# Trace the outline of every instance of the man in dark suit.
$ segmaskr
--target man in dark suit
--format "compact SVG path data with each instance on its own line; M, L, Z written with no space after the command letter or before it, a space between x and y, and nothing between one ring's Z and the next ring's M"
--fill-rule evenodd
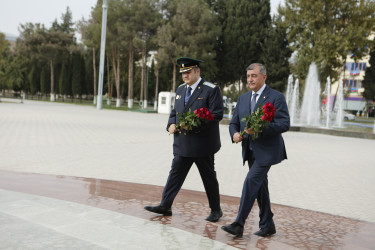
M212 222L217 222L222 215L220 204L219 187L214 166L214 154L219 151L221 146L219 130L219 122L223 116L223 101L219 87L201 78L199 64L203 61L184 57L178 59L177 62L180 66L180 72L185 83L181 85L177 88L174 108L170 114L167 127L167 131L174 136L173 151L174 157L168 179L163 192L161 202L159 206L146 206L145 209L151 212L166 215L172 215L171 206L185 179L193 163L197 166L204 185L211 210L210 215L205 219ZM190 110L194 111L201 108L207 108L214 117L214 120L203 124L199 127L188 132L184 130L180 131L175 127L178 122L179 114L183 114Z
M264 237L276 233L275 224L274 224L269 195L267 174L271 166L279 163L287 157L283 139L281 133L288 131L290 127L290 120L287 105L283 94L266 86L265 82L267 77L264 65L257 63L247 66L247 79L248 87L252 90L239 97L235 111L229 126L229 130L232 142L242 142L242 150L243 164L248 160L249 171L244 182L239 209L236 219L233 223L222 227L223 230L238 237L243 236L243 227L256 198L260 209L260 220L259 224L260 230L254 234ZM241 121L242 118L254 111L261 105L265 104L268 102L272 103L276 109L275 116L269 126L260 131L258 139L252 140L253 130L245 128L246 123ZM241 137L240 132L246 130L246 135Z

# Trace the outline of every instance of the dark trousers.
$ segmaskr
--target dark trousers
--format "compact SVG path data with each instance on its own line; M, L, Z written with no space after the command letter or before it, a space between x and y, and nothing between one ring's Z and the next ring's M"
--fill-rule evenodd
M181 188L192 165L194 162L197 166L203 182L206 193L209 203L210 208L213 210L220 210L220 204L219 185L216 176L216 172L214 168L214 155L209 156L201 158L181 157L182 156L175 155L173 160L171 169L169 173L169 176L162 195L162 200L160 206L171 207L174 200L176 196Z
M249 167L249 171L244 182L238 215L235 221L236 222L242 225L244 225L247 218L251 210L256 198L257 200L260 211L259 215L260 217L259 228L266 228L274 225L273 218L273 214L271 210L271 206L270 202L268 186L268 179L267 175L269 170L271 166L260 166L254 158L251 151L250 152L248 161Z

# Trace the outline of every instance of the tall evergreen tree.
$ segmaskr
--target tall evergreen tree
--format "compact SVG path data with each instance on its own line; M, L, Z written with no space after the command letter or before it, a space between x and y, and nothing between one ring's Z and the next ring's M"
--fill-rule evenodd
M85 64L85 77L86 77L85 81L85 85L84 92L89 95L93 95L94 93L94 86L93 81L94 76L93 71L94 70L93 63L93 54L91 50L86 50L83 52Z
M30 91L31 94L34 95L40 90L40 85L39 87L40 81L40 77L38 71L39 73L39 71L36 65L32 65L28 75L28 79Z
M58 80L59 86L58 92L62 95L64 95L64 99L65 97L65 96L70 94L71 92L71 83L70 70L68 65L70 65L69 59L67 58L62 64L59 76L59 82Z
M245 76L245 68L251 63L261 61L262 53L262 45L268 33L271 24L270 9L270 0L255 0L251 1L233 0L218 0L214 8L220 20L222 29L217 46L218 59L217 60L219 69L216 80L223 86L223 85L237 81L243 82L245 87L247 81L242 81Z
M5 82L4 84L6 68L8 57L8 52L10 44L9 43L6 39L5 41L5 34L1 33L0 34L0 90L5 89Z
M363 86L365 90L364 89L363 96L364 98L369 101L375 101L375 42L372 47L372 51L370 53L370 59L369 61L370 67L367 67L365 72L365 76L363 82Z
M267 82L271 87L280 91L280 92L284 92L286 88L289 74L290 74L289 63L289 59L291 55L291 51L289 47L287 38L286 29L280 25L281 21L281 18L277 16L274 16L273 25L269 29L266 37L264 43L261 47L263 52L260 61L265 64L267 71Z
M40 90L42 94L46 94L49 93L50 90L49 89L48 79L49 79L48 71L48 67L49 66L46 65L42 66L40 77Z
M72 94L75 96L81 96L83 88L84 88L85 80L85 67L83 58L81 54L79 53L74 53L72 59L72 66L73 70L72 77Z
M74 27L73 29L74 23L72 19L72 13L69 7L67 7L66 10L66 12L61 15L61 23L58 23L57 19L53 22L51 30L58 30L64 33L69 34L71 34L76 31L75 30Z

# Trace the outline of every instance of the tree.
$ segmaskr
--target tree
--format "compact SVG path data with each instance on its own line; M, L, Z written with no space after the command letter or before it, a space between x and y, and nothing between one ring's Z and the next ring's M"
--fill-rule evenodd
M284 92L287 85L288 77L290 75L289 60L291 53L288 42L287 38L286 29L280 25L281 21L281 17L275 16L273 21L273 25L269 29L264 41L264 44L261 45L263 53L262 53L260 61L266 66L267 72L267 82L271 87L280 91L280 92Z
M237 81L242 82L242 79L245 75L245 68L251 63L256 62L260 62L263 53L262 46L267 35L271 24L270 9L270 0L264 0L245 1L239 0L218 0L214 8L219 18L221 25L221 35L218 40L217 45L217 62L219 69L216 79L221 86ZM247 82L243 80L244 90Z
M48 32L44 30L40 30L38 35L42 38L41 43L37 44L35 48L34 52L40 51L38 57L40 56L44 59L49 61L50 68L51 84L51 101L55 101L54 78L54 61L56 56L63 50L67 49L67 44L69 44L73 37L69 34L66 34L61 32L52 30Z
M370 59L369 61L370 67L367 67L365 72L365 76L363 82L363 86L365 90L364 89L363 96L364 98L369 101L374 101L375 99L375 49L375 42L373 42L372 50L370 53Z
M6 68L4 79L4 87L8 89L12 89L15 91L20 91L25 89L26 81L26 71L24 65L24 59L18 55L13 57L7 62L8 64Z
M40 79L38 67L34 64L35 65L32 65L30 72L29 70L28 78L30 90L30 92L33 96L34 95L40 90L40 85L39 87L40 81Z
M375 2L370 0L285 0L285 7L279 7L279 12L282 17L284 27L287 28L288 39L291 44L291 49L297 53L293 64L292 71L299 79L305 79L307 74L308 68L312 62L316 62L322 79L326 79L329 75L333 82L341 72L339 70L345 62L348 53L354 53L358 59L362 58L367 51L370 42L368 37L374 26L375 22L374 16L375 8Z
M173 65L173 80L172 91L175 92L176 86L176 67L177 69L176 58L184 56L201 59L206 62L202 66L204 75L208 77L213 76L217 69L215 65L215 60L216 54L214 50L215 42L220 33L220 29L218 25L217 18L211 10L206 2L202 0L180 1L174 0L167 1L166 17L166 21L162 26L158 28L157 36L159 49L158 50L158 62L165 62L169 65Z
M121 42L121 46L127 51L128 57L128 65L127 63L128 71L128 96L127 94L128 107L129 109L133 108L134 96L134 73L135 51L134 38L137 36L135 26L136 28L136 21L135 12L131 10L134 0L127 0L119 7L122 9L118 10L121 12L119 25L117 27Z
M42 68L40 76L40 90L42 94L46 94L50 92L48 82L49 77L48 72L48 65L43 65Z
M92 49L92 61L91 65L92 69L92 82L94 99L93 100L94 104L96 104L97 92L97 74L96 67L97 69L96 55L100 45L101 37L101 5L102 7L101 1L98 1L96 6L93 9L91 13L91 18L87 21L83 19L78 22L78 29L81 35L82 39L84 43L87 47Z
M70 65L70 63L67 58L62 64L59 77L59 89L58 93L59 93L64 96L63 97L64 101L66 97L66 95L68 95L72 92L71 89L71 83L70 70L68 69Z
M85 65L84 60L81 54L76 52L77 53L73 53L72 60L72 65L73 69L72 76L72 94L75 96L79 96L80 98L83 92L83 91L85 80Z
M58 60L58 56L62 54L67 52L71 45L73 45L74 41L73 39L74 35L73 33L66 33L60 29L59 31L59 26L55 24L48 30L42 25L38 24L26 23L25 25L21 24L19 46L17 46L19 55L24 56L26 60L32 63L45 64L43 63L48 62L50 69L50 81L51 101L55 101L55 94L54 83L55 79L54 64L55 60Z
M117 98L116 103L116 107L120 107L121 102L120 99L120 67L121 45L121 37L117 27L119 25L121 13L123 2L116 0L118 1L111 1L108 5L107 28L106 41L106 47L107 51L106 53L110 59L109 60L112 64L112 72L114 76ZM111 74L108 71L107 74ZM111 95L112 93L107 92ZM109 99L111 97L108 95Z
M3 81L4 81L6 66L7 62L7 58L9 46L10 45L8 41L6 40L5 39L5 34L1 33L0 34L0 89L4 89L5 87Z
M67 5L66 10L66 12L61 15L61 23L59 24L56 18L52 25L52 30L58 30L62 32L67 34L71 34L75 32L75 30L73 27L74 23L72 20L72 12L71 12L69 7Z
M158 25L159 26L161 15L158 10L157 1L153 0L138 0L133 2L132 7L134 14L135 30L138 35L134 38L136 48L140 50L142 55L141 66L142 70L141 77L141 83L140 100L143 100L144 107L147 107L147 99L148 90L146 85L147 77L147 64L146 66L147 56L149 51L152 46L152 38L156 33Z

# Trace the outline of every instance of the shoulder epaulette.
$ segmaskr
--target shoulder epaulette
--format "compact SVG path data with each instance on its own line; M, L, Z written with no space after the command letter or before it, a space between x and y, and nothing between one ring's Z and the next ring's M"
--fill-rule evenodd
M203 84L212 88L215 88L217 86L215 84L208 82L204 82Z
M180 84L178 87L178 88L186 85L186 83L182 83L184 84Z

